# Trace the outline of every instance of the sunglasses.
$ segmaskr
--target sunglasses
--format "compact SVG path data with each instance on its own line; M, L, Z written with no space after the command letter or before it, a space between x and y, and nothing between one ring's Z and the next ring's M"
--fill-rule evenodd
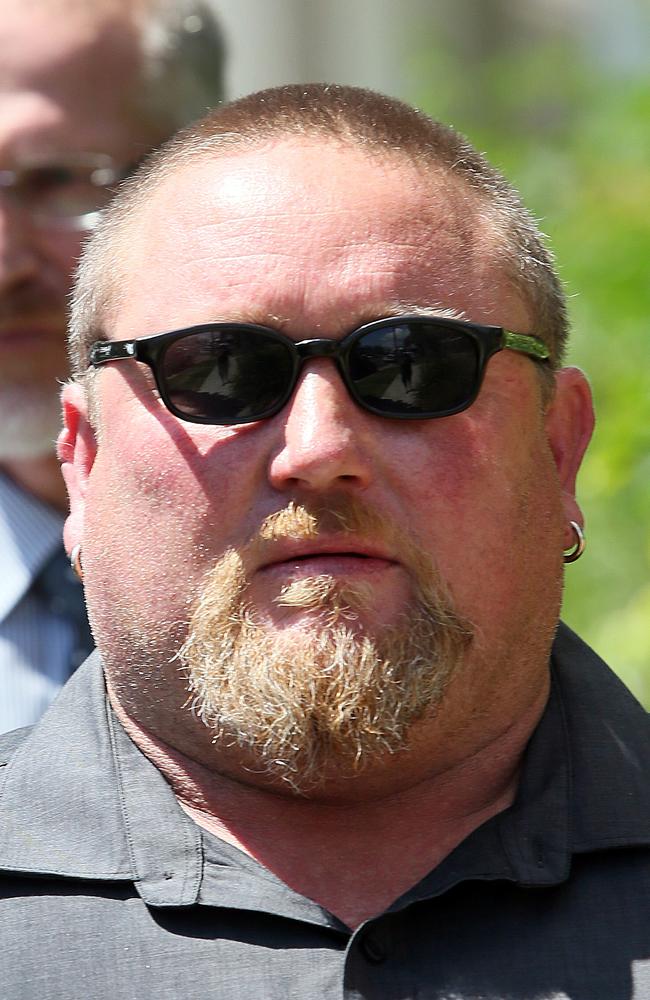
M314 339L295 342L273 329L246 323L210 323L128 341L98 341L90 348L89 361L93 368L117 360L134 359L151 367L162 402L175 416L190 422L218 425L242 424L272 417L284 407L294 392L303 363L314 358L333 358L349 394L360 407L374 414L395 419L431 419L459 413L471 405L479 393L488 359L503 349L515 350L543 363L550 357L546 345L536 337L463 321L419 316L403 316L373 321L353 331L340 340Z

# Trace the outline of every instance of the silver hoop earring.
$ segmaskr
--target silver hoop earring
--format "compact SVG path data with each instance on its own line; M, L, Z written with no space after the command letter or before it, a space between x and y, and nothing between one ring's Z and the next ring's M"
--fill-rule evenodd
M73 571L79 579L81 581L83 581L84 575L81 557L81 545L77 544L73 548L70 554L70 565Z
M569 521L570 525L576 537L575 545L564 553L564 563L567 564L577 561L582 555L586 546L586 542L584 534L579 524L574 521Z

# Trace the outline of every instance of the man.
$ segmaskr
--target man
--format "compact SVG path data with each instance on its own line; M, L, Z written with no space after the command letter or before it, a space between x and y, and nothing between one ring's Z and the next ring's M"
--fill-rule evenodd
M64 330L69 279L83 238L118 181L158 143L220 98L222 61L219 35L211 9L200 2L161 0L3 0L0 29L0 732L35 721L71 672L92 648L80 587L75 583L61 546L62 515L68 504L53 448L60 422L59 384L67 372Z
M645 714L598 658L558 621L563 565L584 547L574 480L593 425L589 389L580 371L559 367L566 336L562 294L534 225L505 181L457 134L393 100L355 89L314 85L263 92L225 107L179 137L124 187L85 254L76 290L71 342L76 379L63 389L65 428L58 443L72 506L64 537L81 570L98 648L34 731L4 738L2 790L2 979L9 997L225 997L650 998L648 733Z

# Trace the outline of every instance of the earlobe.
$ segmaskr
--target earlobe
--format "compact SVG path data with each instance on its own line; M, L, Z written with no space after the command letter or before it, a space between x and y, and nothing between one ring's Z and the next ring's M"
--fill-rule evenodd
M582 515L576 499L576 481L583 457L592 435L594 424L594 417L591 392L586 376L578 368L564 368L556 373L556 387L554 396L548 408L545 419L548 441L556 464L567 522L567 536L570 542L569 521L583 522Z
M64 528L64 539L66 548L69 552L77 545L83 545L83 529L87 483L96 456L97 446L96 437L89 420L86 396L82 387L76 383L69 383L64 386L62 393L63 427L57 442L57 451L69 498L70 512Z

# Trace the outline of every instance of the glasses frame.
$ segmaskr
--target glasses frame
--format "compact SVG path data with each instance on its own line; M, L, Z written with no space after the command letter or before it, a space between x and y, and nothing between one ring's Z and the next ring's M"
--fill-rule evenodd
M120 164L108 154L101 153L79 152L35 156L31 159L12 168L0 168L0 192L7 193L40 228L73 231L90 231L96 227L103 206L80 214L56 214L35 210L24 197L20 190L23 179L28 172L48 168L83 168L89 171L88 182L98 190L109 190L134 172L139 163Z
M516 333L500 327L479 324L462 320L416 315L405 315L379 319L356 328L341 339L321 338L294 341L278 331L261 325L235 322L218 322L202 324L140 338L122 341L97 341L89 349L89 365L95 368L112 361L133 360L146 364L151 370L161 399L169 411L178 418L187 422L220 426L233 426L268 419L281 411L293 394L304 362L317 358L328 358L334 361L349 394L362 409L387 419L410 420L434 419L459 413L470 407L480 392L487 363L493 355L505 349L521 353L540 363L549 362L550 353L543 341L533 335ZM476 383L470 398L455 407L415 414L388 412L373 406L362 399L348 375L347 359L356 342L366 334L388 326L404 324L455 329L469 336L476 344L478 361ZM279 401L259 415L235 421L219 422L209 418L184 414L173 403L167 390L162 365L165 352L171 344L190 335L226 330L230 331L263 333L289 349L292 361L292 371L286 391Z

